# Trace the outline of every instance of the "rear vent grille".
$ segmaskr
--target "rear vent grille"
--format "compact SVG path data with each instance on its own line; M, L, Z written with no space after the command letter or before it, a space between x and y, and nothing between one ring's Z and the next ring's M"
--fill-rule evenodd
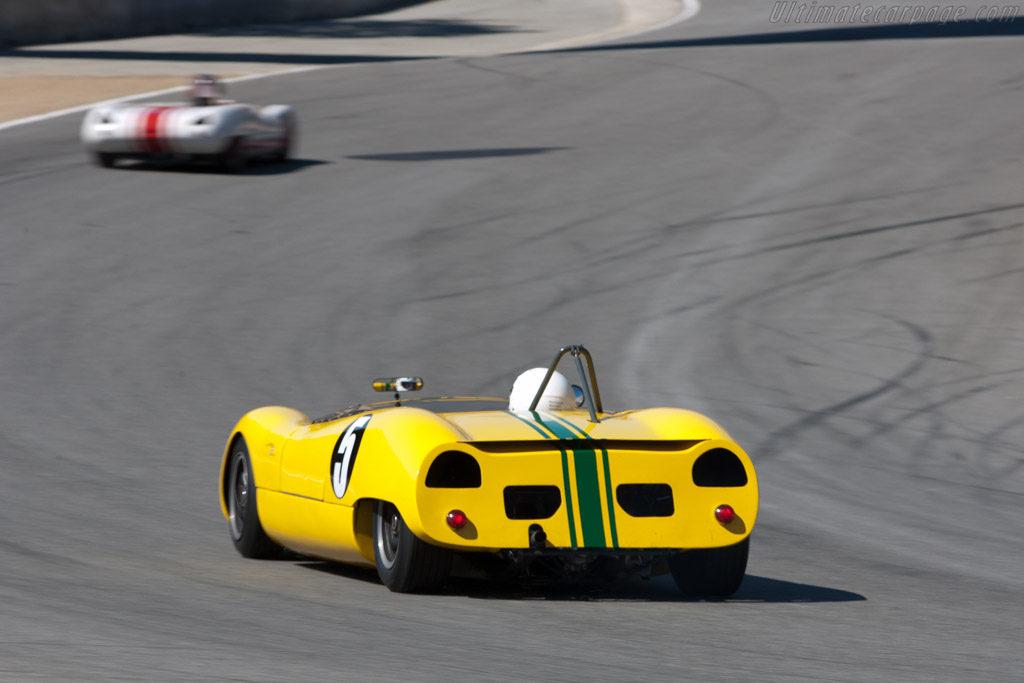
M746 472L742 463L738 457L730 451L722 448L716 448L708 451L698 457L694 464L692 473L695 485L701 487L741 487L746 485L748 481Z
M674 514L674 505L671 487L667 484L622 484L616 488L616 498L619 505L628 515L635 517L667 517Z
M547 519L554 515L561 505L561 496L559 488L555 486L509 486L504 489L504 501L506 514L509 519Z
M432 488L477 488L481 486L481 472L479 464L472 455L459 451L447 451L440 454L431 465L426 478L426 486Z

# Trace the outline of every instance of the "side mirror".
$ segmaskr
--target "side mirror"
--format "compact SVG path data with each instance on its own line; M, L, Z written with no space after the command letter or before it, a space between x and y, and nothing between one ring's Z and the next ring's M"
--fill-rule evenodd
M581 387L577 385L572 385L572 388L574 395L576 407L583 407L585 400L585 396L583 391Z
M378 378L373 381L373 389L378 392L396 392L419 391L423 386L423 380L418 377L398 377L394 378Z

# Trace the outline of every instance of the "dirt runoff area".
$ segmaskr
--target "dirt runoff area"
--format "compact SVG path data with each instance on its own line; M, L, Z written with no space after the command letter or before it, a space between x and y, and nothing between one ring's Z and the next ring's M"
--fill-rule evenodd
M20 76L0 77L0 123L79 106L85 104L147 92L185 85L185 80L181 76L156 75L152 76Z
M618 38L661 25L687 19L699 9L698 0L529 0L436 0L380 15L291 24L244 26L206 32L27 47L0 52L0 125L103 101L182 86L193 73L211 73L223 78L295 70L298 56L307 65L345 65L350 58L473 57L579 45ZM450 32L438 31L435 27L456 26L469 30ZM176 92L167 98L183 97Z

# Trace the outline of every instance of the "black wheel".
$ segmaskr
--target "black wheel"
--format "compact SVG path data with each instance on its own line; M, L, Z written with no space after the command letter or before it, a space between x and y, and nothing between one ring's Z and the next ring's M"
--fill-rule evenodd
M670 559L670 567L672 575L679 589L686 595L697 597L715 597L724 598L730 596L737 591L744 577L749 553L749 537L737 544L722 548L692 550L677 554Z
M272 160L278 162L284 162L288 160L294 146L294 140L296 132L296 127L294 122L290 121L286 124L285 131L284 140L282 144L282 148L272 156Z
M393 592L429 592L441 588L449 575L452 557L451 551L427 543L419 539L409 530L397 508L390 503L379 501L375 505L373 517L373 538L377 570L382 582Z
M97 153L94 157L96 164L105 168L112 168L115 164L117 160L117 156L115 154L107 153Z
M221 168L226 172L231 173L236 173L242 171L246 165L246 159L244 155L243 145L243 138L239 137L235 137L231 141L225 151L221 154L219 159Z
M226 493L229 515L229 529L233 543L240 554L248 558L267 558L277 556L282 549L265 534L259 519L257 507L257 499L250 458L245 440L239 436L232 446L227 472Z

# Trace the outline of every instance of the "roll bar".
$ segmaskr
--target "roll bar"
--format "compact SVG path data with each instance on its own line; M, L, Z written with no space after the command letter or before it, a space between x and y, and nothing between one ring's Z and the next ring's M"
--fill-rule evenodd
M569 345L561 348L554 358L530 406L531 411L535 410L546 387L560 361L567 353L572 355L574 360L590 415L590 421L595 423L600 422L596 414L603 411L602 404L591 354L583 345ZM581 357L585 357L587 362L587 372L585 374Z

